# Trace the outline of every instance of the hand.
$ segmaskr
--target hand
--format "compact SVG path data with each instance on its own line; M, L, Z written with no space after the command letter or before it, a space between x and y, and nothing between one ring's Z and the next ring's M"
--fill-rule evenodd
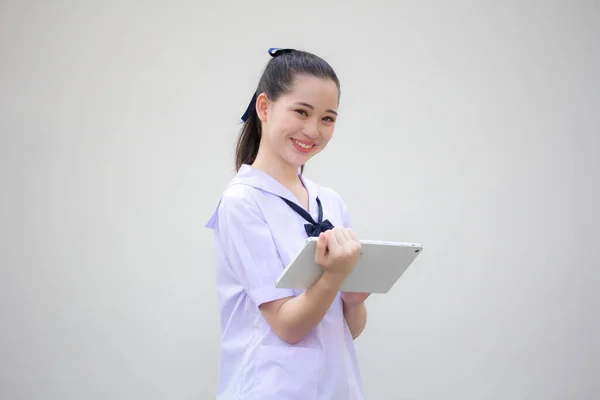
M322 267L325 272L336 276L341 279L345 279L352 271L360 256L361 245L359 240L353 232L349 229L337 227L320 234L317 244L315 256L315 262Z
M351 307L358 305L364 302L370 295L370 293L350 292L342 292L341 297L343 301L346 306Z

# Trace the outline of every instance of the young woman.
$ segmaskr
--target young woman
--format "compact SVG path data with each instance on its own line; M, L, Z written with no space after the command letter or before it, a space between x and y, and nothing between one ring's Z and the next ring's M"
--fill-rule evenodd
M222 331L222 339L217 394L221 400L350 400L363 399L362 383L353 341L364 329L366 322L365 293L340 293L341 285L359 258L361 243L351 229L351 218L343 201L334 190L319 186L302 176L304 165L327 145L333 135L340 95L340 85L336 74L329 64L319 57L306 52L288 49L269 49L272 58L265 69L253 99L242 119L244 123L236 149L236 175L226 188L207 226L214 230L216 279ZM308 236L319 236L315 259L324 271L322 277L306 291L276 289L273 283L304 244Z

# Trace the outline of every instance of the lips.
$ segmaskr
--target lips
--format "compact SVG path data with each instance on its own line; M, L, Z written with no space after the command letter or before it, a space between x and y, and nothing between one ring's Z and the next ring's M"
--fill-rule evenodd
M308 153L315 145L314 143L309 143L295 139L291 139L296 149L304 153Z

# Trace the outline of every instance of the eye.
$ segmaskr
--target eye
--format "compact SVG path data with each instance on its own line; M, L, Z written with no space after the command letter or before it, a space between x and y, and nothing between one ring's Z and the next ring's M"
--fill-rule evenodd
M303 116L308 116L308 114L305 110L299 109L297 110L296 111L296 112Z
M322 119L328 122L335 122L335 119L329 116L327 116Z

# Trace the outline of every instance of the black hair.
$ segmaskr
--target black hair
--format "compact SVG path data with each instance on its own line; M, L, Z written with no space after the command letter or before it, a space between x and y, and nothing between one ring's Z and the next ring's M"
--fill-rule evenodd
M299 50L291 50L277 56L268 62L260 79L253 102L259 94L265 93L270 101L276 101L282 95L290 92L298 76L302 75L334 80L340 95L340 85L339 80L334 70L325 60L311 53ZM237 142L235 156L236 172L244 164L252 164L255 160L258 152L261 139L261 123L256 111L255 104L251 104L245 121L239 135Z

